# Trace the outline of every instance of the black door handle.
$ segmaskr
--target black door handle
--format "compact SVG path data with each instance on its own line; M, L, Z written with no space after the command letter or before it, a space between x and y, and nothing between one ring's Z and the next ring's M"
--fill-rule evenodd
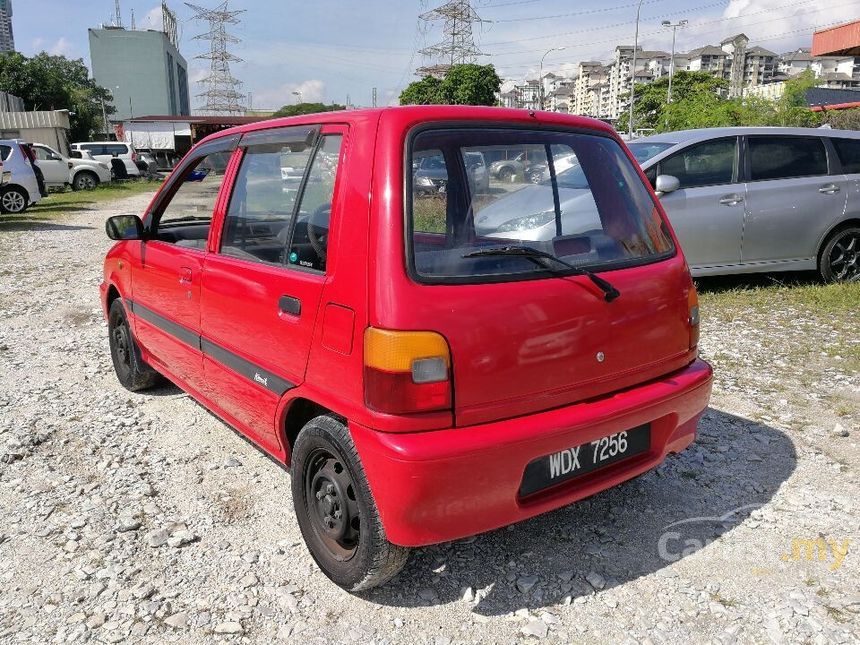
M301 312L301 301L297 298L290 296L282 295L279 300L279 309L281 313L289 314L295 316L300 316Z

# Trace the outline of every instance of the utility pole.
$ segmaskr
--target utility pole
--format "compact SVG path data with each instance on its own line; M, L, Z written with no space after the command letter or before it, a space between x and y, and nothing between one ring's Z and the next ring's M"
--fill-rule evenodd
M635 33L634 40L630 79L631 77L630 90L629 119L629 136L632 140L634 133L634 114L635 92L636 65L638 46L638 40L640 13L643 0L639 0L637 5Z
M667 104L672 103L672 84L675 66L675 54L676 32L678 27L682 27L682 28L688 24L688 20L682 20L676 23L666 20L661 23L664 27L672 29L672 40L671 55L667 96Z
M378 105L378 101L377 88L373 86L372 91L372 107L376 108Z

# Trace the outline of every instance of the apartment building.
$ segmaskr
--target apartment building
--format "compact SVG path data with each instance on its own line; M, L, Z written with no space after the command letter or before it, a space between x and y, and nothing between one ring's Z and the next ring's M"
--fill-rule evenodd
M14 37L12 23L13 12L12 7L12 0L0 0L0 53L5 52L10 52L15 50Z
M728 82L728 97L758 96L774 100L783 94L785 81L810 68L820 81L819 86L836 89L860 89L860 56L829 56L813 57L807 47L780 55L760 46L751 45L745 33L723 39L719 46L706 45L685 53L675 53L674 70L703 71ZM600 61L581 61L575 76L571 78L552 72L546 73L540 81L530 81L501 97L502 104L520 107L535 107L539 102L539 87L544 86L544 108L615 121L628 109L633 45L620 45L615 48L612 60L605 64ZM640 47L636 51L635 82L648 84L669 74L672 67L672 55L666 51L645 50Z

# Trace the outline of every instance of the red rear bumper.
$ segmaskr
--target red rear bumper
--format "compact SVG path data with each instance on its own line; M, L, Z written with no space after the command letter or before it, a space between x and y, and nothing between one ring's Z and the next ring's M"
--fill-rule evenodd
M468 427L420 433L382 433L353 423L349 425L390 542L405 546L420 546L458 539L507 525L570 504L636 476L660 464L668 454L685 449L695 438L697 423L709 401L713 371L706 362L699 360L658 380L601 399L513 419ZM651 450L574 479L523 500L517 496L526 465L534 459L646 423L651 423Z

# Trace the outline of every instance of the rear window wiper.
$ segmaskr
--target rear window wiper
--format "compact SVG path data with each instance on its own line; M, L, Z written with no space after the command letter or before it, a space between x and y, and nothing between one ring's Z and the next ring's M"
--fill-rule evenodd
M543 268L553 270L541 263L542 259L553 261L571 270L576 274L586 276L599 288L603 291L605 300L609 303L622 294L610 283L587 269L569 263L551 254L532 247L508 245L510 246L486 248L477 250L464 254L462 258L469 258L491 256L508 256L523 257L531 260Z

